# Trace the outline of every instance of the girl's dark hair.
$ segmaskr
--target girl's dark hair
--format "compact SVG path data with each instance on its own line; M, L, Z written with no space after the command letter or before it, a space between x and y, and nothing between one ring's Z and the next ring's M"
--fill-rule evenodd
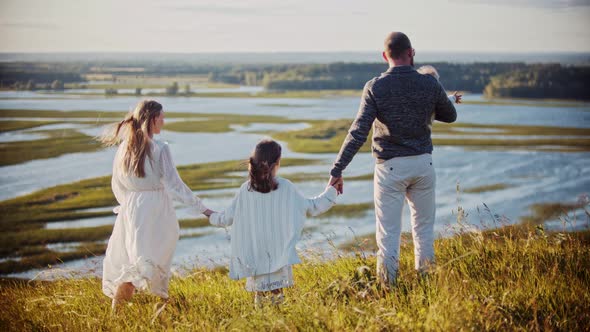
M273 168L279 162L281 155L281 146L276 142L272 140L264 140L257 144L249 160L249 175L250 181L248 190L264 193L268 193L278 188L278 184L272 173Z

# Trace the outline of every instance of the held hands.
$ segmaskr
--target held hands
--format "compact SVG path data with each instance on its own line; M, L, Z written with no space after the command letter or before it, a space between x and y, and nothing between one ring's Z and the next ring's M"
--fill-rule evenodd
M215 211L208 209L202 213L208 218L212 215L211 214L215 213Z
M333 186L337 191L338 194L343 194L343 178L341 177L335 177L331 176L329 182L329 186Z
M452 96L453 96L456 104L462 103L461 102L462 98L462 94L458 94L460 93L457 91L455 92L454 92Z

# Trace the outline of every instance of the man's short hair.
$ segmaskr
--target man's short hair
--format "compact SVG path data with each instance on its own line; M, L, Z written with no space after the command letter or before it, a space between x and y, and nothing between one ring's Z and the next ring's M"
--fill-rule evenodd
M397 59L401 57L406 50L412 48L411 43L408 37L404 33L400 32L391 32L386 38L384 44L384 49L387 56L393 59Z

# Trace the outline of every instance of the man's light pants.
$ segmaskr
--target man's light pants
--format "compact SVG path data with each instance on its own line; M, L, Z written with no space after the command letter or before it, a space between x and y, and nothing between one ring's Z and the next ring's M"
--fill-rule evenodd
M435 186L436 178L431 154L421 154L423 155L393 158L375 166L374 185L374 194L376 221L376 240L378 248L377 259L377 274L385 282L394 283L399 265L400 240L402 225L402 211L405 199L407 198L411 212L411 222L415 259L415 268L419 271L424 271L434 260L434 250L433 246L434 238L435 204Z

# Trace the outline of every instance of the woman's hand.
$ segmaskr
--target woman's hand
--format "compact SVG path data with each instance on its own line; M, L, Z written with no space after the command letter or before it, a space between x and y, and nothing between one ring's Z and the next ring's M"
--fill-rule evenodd
M455 100L456 105L457 104L461 103L462 98L462 94L458 94L460 93L457 91L455 92L454 92L453 96Z

